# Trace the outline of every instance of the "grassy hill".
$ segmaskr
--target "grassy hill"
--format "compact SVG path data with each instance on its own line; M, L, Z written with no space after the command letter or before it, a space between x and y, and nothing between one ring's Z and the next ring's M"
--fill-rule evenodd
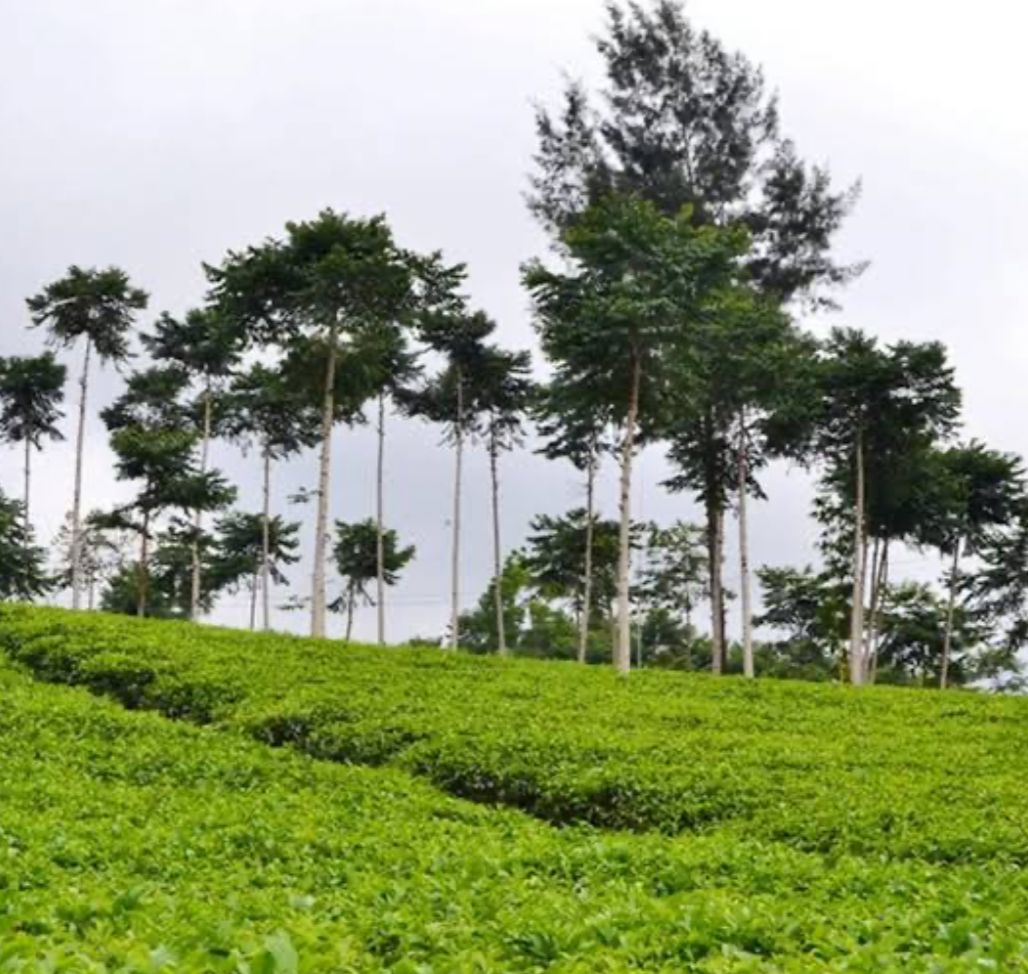
M9 661L0 671L0 971L711 971L1028 971L1028 791L1025 787L1028 702L953 693L732 681L664 673L614 674L561 663L511 662L426 651L349 648L336 643L9 606L0 612L0 643ZM29 677L83 685L145 714Z

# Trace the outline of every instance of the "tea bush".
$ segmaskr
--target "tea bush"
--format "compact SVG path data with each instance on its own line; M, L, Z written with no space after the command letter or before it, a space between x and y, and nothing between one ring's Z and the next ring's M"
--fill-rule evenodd
M744 838L730 829L677 837L604 832L585 827L556 828L517 812L452 799L398 769L344 766L246 740L238 734L121 709L82 690L39 683L1 664L0 683L0 971L20 974L186 972L233 974L496 972L739 972L953 972L1028 970L1028 877L1010 861L952 865L801 851L778 842Z

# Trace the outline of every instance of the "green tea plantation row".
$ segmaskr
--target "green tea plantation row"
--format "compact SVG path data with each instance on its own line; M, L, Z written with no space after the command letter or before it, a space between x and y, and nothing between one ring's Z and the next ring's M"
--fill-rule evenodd
M260 741L294 747L314 757L348 763L397 766L461 797L520 808L550 822L673 834L721 827L747 838L785 842L797 850L913 858L936 862L1028 861L1028 701L956 692L852 688L770 681L755 682L642 671L625 680L608 671L555 662L507 661L427 650L383 650L289 637L49 609L8 607L0 615L0 646L44 679L90 686L130 706L236 729Z
M1028 970L1028 877L1010 861L955 865L811 853L714 830L704 836L631 835L577 827L557 829L521 813L455 800L397 769L347 767L249 741L234 733L127 710L75 688L42 684L0 662L0 971L20 974L198 972L217 974L316 974L393 971L398 974L658 972L954 972Z

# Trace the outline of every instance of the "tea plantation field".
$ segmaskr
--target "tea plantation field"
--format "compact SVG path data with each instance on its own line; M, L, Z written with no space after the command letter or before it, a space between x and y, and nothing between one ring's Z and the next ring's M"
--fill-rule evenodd
M1028 703L966 694L758 683L643 672L626 681L572 664L498 661L426 651L359 649L333 643L49 610L6 607L0 611L0 971L434 972L809 971L1028 971Z

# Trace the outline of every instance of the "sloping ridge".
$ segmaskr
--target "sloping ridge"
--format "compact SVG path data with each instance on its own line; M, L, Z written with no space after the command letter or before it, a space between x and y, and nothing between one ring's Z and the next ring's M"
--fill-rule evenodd
M342 763L400 766L458 797L516 807L554 824L675 833L731 823L747 836L785 842L799 850L913 857L942 863L996 858L1028 863L1028 799L1021 772L1028 742L1027 702L957 693L880 689L853 691L839 687L768 681L758 683L642 671L625 680L604 669L583 669L573 664L499 660L428 650L383 650L293 637L10 605L0 610L0 646L43 680L87 686L124 704L199 723L215 723L269 744L294 747L312 756Z

